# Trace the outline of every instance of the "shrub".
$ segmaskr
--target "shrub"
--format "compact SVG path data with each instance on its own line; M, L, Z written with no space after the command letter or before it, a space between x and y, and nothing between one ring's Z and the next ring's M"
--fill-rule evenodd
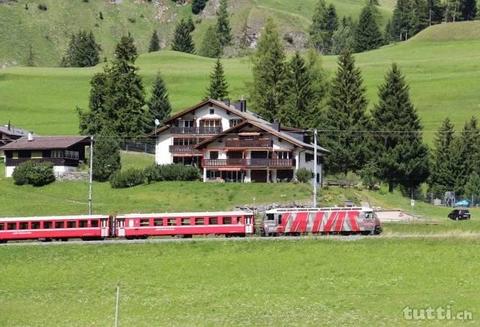
M110 178L110 183L112 188L126 188L135 186L139 185L143 183L145 178L142 170L137 169L133 168L130 168L124 171L118 171L113 174Z
M147 167L144 171L145 178L148 183L160 181L191 181L200 179L200 174L198 168L192 166L177 164L170 164L168 165L154 165Z
M21 185L30 184L34 186L43 186L51 183L55 181L55 178L53 170L53 164L51 163L44 162L26 161L15 168L12 176L16 185Z
M46 4L38 4L38 6L37 6L39 10L46 11L48 10L48 8Z
M305 168L301 168L297 170L296 174L296 178L298 182L302 183L306 183L310 182L313 177L313 173L309 170Z

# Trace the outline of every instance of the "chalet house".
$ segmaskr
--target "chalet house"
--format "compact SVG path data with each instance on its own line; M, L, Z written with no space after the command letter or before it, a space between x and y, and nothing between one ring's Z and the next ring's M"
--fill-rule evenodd
M2 126L0 126L0 147L4 145L22 137L27 136L28 132L28 131L15 127L14 127L9 124Z
M320 146L317 147L318 158L314 161L314 149L305 130L280 126L278 123L269 123L247 109L245 99L233 104L216 100L208 99L171 117L164 125L155 131L156 139L155 160L157 164L167 164L174 163L191 164L201 168L203 175L203 181L220 180L236 182L266 182L289 181L293 179L297 170L301 168L306 168L313 171L315 162L317 166L317 182L321 183L323 156L329 152Z
M29 133L28 136L20 138L1 147L0 151L4 151L5 157L5 173L6 177L11 177L16 166L26 161L31 160L53 163L55 175L60 176L76 170L81 162L85 160L85 147L91 143L89 137L81 136L33 136Z

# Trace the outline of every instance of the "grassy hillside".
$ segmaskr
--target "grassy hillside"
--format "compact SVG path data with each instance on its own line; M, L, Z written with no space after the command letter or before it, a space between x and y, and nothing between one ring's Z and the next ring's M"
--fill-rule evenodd
M78 245L48 246L0 246L0 326L113 326L116 285L120 285L119 320L120 326L212 326L216 325L257 326L370 326L374 325L393 326L410 325L401 311L405 308L449 307L454 314L467 309L478 320L480 305L478 275L480 264L475 258L480 248L480 241L468 239L408 240L389 240L377 237L354 242L331 241L215 242L196 242L181 244ZM464 325L465 321L428 320L429 326Z
M190 5L177 5L171 0L148 1L124 0L112 5L111 1L91 0L86 2L82 0L19 0L0 4L0 66L25 64L29 47L33 47L36 65L57 66L64 52L70 35L80 29L92 30L103 49L102 57L110 58L115 44L122 35L130 32L135 39L140 52L147 52L149 39L154 29L159 32L163 48L169 46L175 24L180 18L192 14ZM317 0L290 1L286 0L229 0L232 30L236 40L241 35L243 26L248 25L250 34L258 34L266 17L271 16L278 22L282 34L291 33L300 35L296 45L301 47L306 39L305 34L310 24L312 13ZM202 14L195 17L197 28L194 34L194 40L198 48L208 26L214 23L218 0L210 0ZM331 0L326 2L335 4L340 17L345 15L357 17L363 5L363 1L349 0ZM382 0L379 9L380 15L379 20L383 25L391 14L394 0ZM39 3L48 6L46 11L38 9Z
M444 118L448 115L460 128L466 119L480 112L480 38L434 42L430 40L438 35L442 35L451 29L456 30L460 27L468 37L480 29L480 22L433 26L408 42L389 46L373 51L356 55L357 61L363 72L371 107L377 100L377 87L383 80L385 72L393 62L397 62L406 75L411 88L411 93L425 128L425 135L428 141L432 140L434 133ZM87 69L39 68L16 67L0 70L0 120L5 123L9 120L15 125L30 129L40 134L75 134L78 130L78 121L75 109L78 106L86 109L88 103L89 81L93 73L101 70L101 66ZM137 62L148 92L154 76L159 70L164 75L175 112L196 103L203 97L214 61L210 59L171 51L160 52L142 55ZM232 99L249 93L246 84L251 81L251 62L249 58L223 59ZM336 57L328 56L323 58L323 65L331 73L336 69Z

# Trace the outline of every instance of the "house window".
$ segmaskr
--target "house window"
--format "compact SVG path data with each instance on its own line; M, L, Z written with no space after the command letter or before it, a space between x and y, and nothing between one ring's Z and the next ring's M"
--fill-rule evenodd
M278 151L280 152L276 152L277 158L280 159L291 159L291 152L287 151Z
M12 159L18 159L18 152L17 151L13 151L12 154Z
M200 121L200 126L203 127L221 127L221 120L219 119L205 119Z
M34 159L39 159L43 158L43 154L42 151L32 151L31 158Z
M183 120L184 127L194 127L194 120L185 120L184 122Z
M214 108L210 108L209 111L210 115L216 114L215 113L215 112Z
M63 150L52 150L51 153L51 158L63 158Z
M231 128L241 123L242 120L240 119L230 119L229 122L230 128Z
M210 159L218 159L218 151L210 151Z
M65 153L65 158L78 160L79 158L79 152L77 151L72 151L66 150Z
M313 155L309 153L305 153L305 162L309 162L313 160L314 156Z

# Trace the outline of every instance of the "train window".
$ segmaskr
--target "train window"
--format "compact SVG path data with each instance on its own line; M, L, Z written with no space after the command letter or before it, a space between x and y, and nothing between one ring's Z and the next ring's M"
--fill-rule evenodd
M181 224L184 225L190 225L190 218L182 218Z
M161 218L155 218L154 221L154 226L163 226L163 219Z
M55 224L55 228L65 228L64 221L56 221Z
M278 224L281 224L282 222L282 215L279 214L278 217Z
M175 226L176 224L176 218L169 218L168 221L168 226Z
M40 222L31 222L31 229L40 229Z
M79 228L87 228L88 226L88 221L86 220L80 220L79 223Z
M140 226L145 226L143 227L148 226L150 225L149 219L140 219Z
M211 217L209 220L209 224L218 224L218 218L216 217Z
M274 214L267 214L266 216L267 220L272 221L274 220Z
M204 225L204 218L195 218L195 225Z
M7 223L7 230L15 230L17 229L16 224L17 223Z
M97 220L91 220L90 224L91 222L91 227L98 227L99 225L99 221Z
M28 229L28 222L20 222L19 227L19 229Z
M232 222L232 218L230 217L224 217L223 220L223 224L231 224Z
M45 221L43 224L43 228L46 229L51 229L52 227L52 222L50 221Z
M237 224L242 224L242 217L237 217Z
M77 226L76 221L67 221L67 228L76 228Z
M4 230L4 223L0 223L0 230Z

